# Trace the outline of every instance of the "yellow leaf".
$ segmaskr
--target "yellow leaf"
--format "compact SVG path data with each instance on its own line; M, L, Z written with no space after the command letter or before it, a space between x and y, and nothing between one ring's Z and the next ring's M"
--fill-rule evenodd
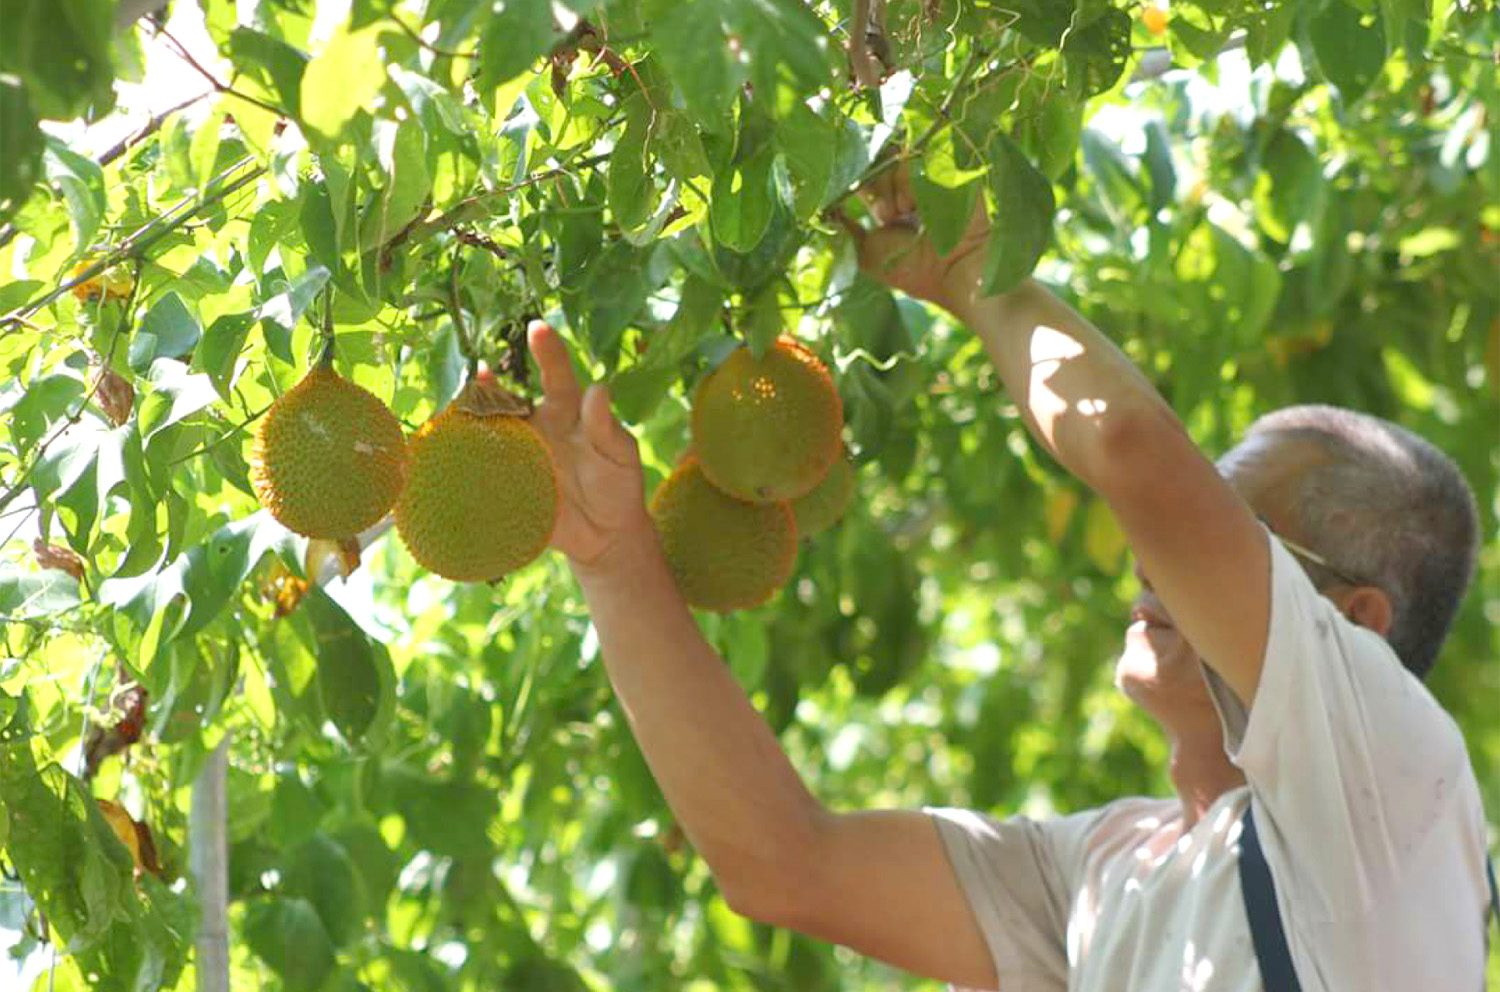
M1044 514L1047 535L1050 542L1054 544L1060 541L1066 532L1069 524L1080 501L1076 492L1072 489L1058 488L1050 491L1045 497Z
M136 866L144 867L139 839L134 821L126 810L112 801L101 798L95 798L103 816L119 840L129 851Z
M1110 574L1117 572L1127 547L1126 539L1108 505L1101 499L1096 498L1089 506L1085 523L1085 550L1091 561L1103 572Z

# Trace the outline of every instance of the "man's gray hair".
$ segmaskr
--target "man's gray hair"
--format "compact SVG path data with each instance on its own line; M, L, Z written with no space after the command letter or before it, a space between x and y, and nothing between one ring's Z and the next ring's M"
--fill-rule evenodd
M1474 495L1455 463L1438 448L1404 428L1374 416L1328 405L1301 405L1272 412L1253 423L1246 438L1276 434L1313 442L1326 454L1292 484L1291 525L1337 568L1378 586L1391 600L1394 615L1387 639L1407 669L1423 679L1434 664L1474 573L1479 525Z

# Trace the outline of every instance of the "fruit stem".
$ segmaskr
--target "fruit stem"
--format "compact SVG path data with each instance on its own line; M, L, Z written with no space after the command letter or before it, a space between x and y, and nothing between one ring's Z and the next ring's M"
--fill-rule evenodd
M318 367L327 368L332 366L336 353L336 343L333 322L333 290L330 285L324 296L324 301L321 330L322 345L316 363Z
M458 346L461 354L466 358L468 365L468 373L471 380L478 375L480 366L479 358L472 339L464 322L458 284L459 272L456 258L450 271L448 304Z

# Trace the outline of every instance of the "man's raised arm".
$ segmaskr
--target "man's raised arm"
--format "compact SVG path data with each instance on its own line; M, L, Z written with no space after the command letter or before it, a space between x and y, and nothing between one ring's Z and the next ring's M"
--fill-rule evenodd
M745 915L840 943L913 972L962 984L991 988L996 980L987 947L944 853L935 825L921 812L832 815L810 795L773 734L721 659L703 639L670 574L642 499L641 465L634 441L612 417L605 392L596 386L581 394L563 345L551 329L537 323L529 340L541 372L545 399L533 419L553 450L564 501L553 543L567 555L589 605L607 671L641 750L678 821L733 909Z
M1130 360L1086 319L1030 278L1005 294L986 297L980 288L988 226L981 206L958 249L942 258L912 225L915 208L903 169L888 173L868 195L872 214L882 227L861 237L861 262L868 271L909 294L942 305L979 335L1007 390L1020 406L1032 434L1058 461L1110 504L1156 593L1189 641L1248 706L1258 685L1268 629L1270 566L1268 540L1247 505L1196 447L1166 403Z

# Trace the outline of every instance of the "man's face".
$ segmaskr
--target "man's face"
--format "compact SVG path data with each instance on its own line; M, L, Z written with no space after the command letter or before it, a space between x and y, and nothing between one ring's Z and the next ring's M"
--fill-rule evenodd
M1187 707L1198 708L1210 703L1198 653L1178 631L1168 610L1154 594L1148 578L1138 564L1135 571L1142 587L1133 604L1121 654L1116 665L1116 684L1128 697L1161 719ZM1274 528L1284 515L1287 485L1316 453L1304 442L1289 441L1281 435L1254 435L1230 451L1219 461L1220 472L1257 514L1266 518Z

